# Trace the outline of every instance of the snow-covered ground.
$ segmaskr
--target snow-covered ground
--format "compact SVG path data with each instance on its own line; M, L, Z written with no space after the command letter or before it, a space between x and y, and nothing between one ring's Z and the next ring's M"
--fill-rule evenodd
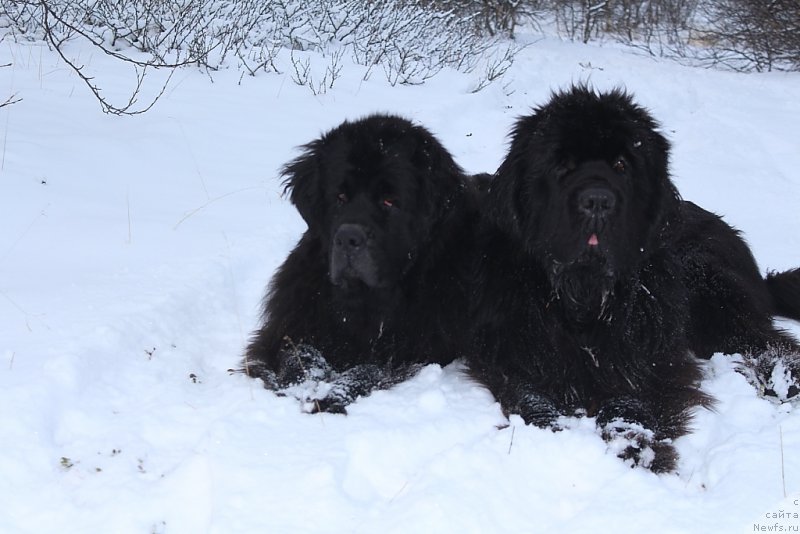
M427 367L414 380L355 402L348 416L301 414L297 400L277 397L246 376L231 373L257 320L259 303L268 280L305 228L301 219L282 195L277 170L304 144L343 120L378 111L397 112L430 128L469 172L494 171L505 153L506 136L515 118L570 82L589 81L598 88L627 87L660 121L673 144L672 173L684 197L722 214L745 233L763 269L785 269L800 264L800 73L743 74L693 69L610 46L596 47L540 39L523 51L503 80L476 94L470 93L477 76L445 72L421 86L389 87L377 74L362 82L359 67L347 67L333 89L320 97L292 83L289 72L242 79L234 69L208 75L189 69L179 71L154 109L137 117L105 116L80 80L47 47L0 41L0 72L0 102L13 92L24 100L0 111L0 532L118 533L487 532L723 532L800 531L800 408L761 400L724 355L711 360L704 387L719 400L716 411L699 411L692 434L678 440L680 474L660 475L628 467L607 450L591 421L576 420L560 433L525 426L516 416L508 423L489 394L462 377L460 364ZM110 97L120 96L132 84L127 69L95 50L74 50Z

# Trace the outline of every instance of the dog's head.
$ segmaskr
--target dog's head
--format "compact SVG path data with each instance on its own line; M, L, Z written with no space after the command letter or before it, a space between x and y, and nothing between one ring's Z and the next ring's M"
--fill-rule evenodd
M440 219L444 217L464 185L463 174L448 152L429 131L397 116L374 115L357 121L344 123L304 147L303 154L283 168L286 191L308 225L308 231L319 238L329 262L329 275L332 283L345 289L352 287L373 288L393 287L413 265Z
M599 94L583 85L554 95L548 103L517 122L512 134L510 151L497 173L489 194L488 216L496 224L517 237L528 251L560 266L581 265L612 274L636 265L658 242L669 215L677 209L678 195L668 175L669 143L658 131L658 125L646 110L634 103L630 95L619 90Z
M620 90L598 93L583 85L554 95L548 103L518 121L513 129L509 153L499 169L487 196L485 213L488 221L513 237L524 251L539 261L548 273L555 292L580 320L605 315L609 296L613 295L616 282L638 269L663 242L679 205L678 194L668 174L669 143L658 131L658 125L646 110L634 103L630 95Z

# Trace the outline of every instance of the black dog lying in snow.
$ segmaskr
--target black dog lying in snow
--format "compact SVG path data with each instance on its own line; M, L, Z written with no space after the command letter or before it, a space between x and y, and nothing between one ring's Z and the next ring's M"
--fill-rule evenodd
M527 423L554 427L559 416L582 413L595 417L602 434L620 456L658 472L673 470L677 457L671 441L686 432L692 408L711 405L712 400L699 389L700 365L692 353L706 358L716 351L741 352L752 362L759 380L770 389L776 363L790 374L795 388L799 376L798 343L771 325L774 312L800 319L800 274L796 270L762 279L749 250L736 232L717 217L680 198L668 174L669 145L650 115L621 90L600 95L583 86L554 95L549 103L516 122L509 152L488 190L479 242L477 281L473 305L475 341L469 360L472 376L490 389L507 413L519 413Z
M445 364L462 355L468 336L465 331L469 274L477 215L477 190L446 150L428 130L395 116L378 115L344 123L304 147L303 154L283 168L286 190L309 228L274 276L264 303L263 323L247 348L244 366L247 375L262 378L268 388L293 394L308 402L308 411L345 412L345 405L377 388L385 388L412 375L425 363Z

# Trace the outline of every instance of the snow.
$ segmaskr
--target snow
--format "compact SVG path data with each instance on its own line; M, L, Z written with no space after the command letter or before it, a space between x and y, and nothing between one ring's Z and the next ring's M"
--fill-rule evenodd
M587 81L602 89L625 85L658 118L674 146L671 169L683 196L719 213L745 233L763 270L800 266L800 172L800 73L741 74L691 68L608 45L599 47L533 38L503 79L473 94L477 76L445 71L421 86L390 86L377 75L363 82L360 67L348 66L332 90L318 96L292 82L289 73L242 78L234 69L207 74L180 69L153 110L135 117L104 116L83 84L54 53L39 45L1 42L0 97L15 93L24 100L0 110L0 486L0 532L113 532L117 533L282 532L752 532L771 527L800 530L800 413L796 405L777 405L758 397L729 356L717 355L708 364L704 389L718 399L715 410L698 410L693 433L678 440L679 474L659 475L629 467L610 452L590 420L570 419L559 433L526 426L516 416L507 421L489 394L462 376L462 364L426 367L416 378L353 403L347 416L302 414L297 400L276 396L242 374L231 374L254 327L266 283L305 228L301 218L282 196L277 169L296 154L296 147L343 121L378 111L396 112L429 127L469 172L493 171L501 161L513 120L570 82ZM109 57L90 49L75 49L109 96L123 97L131 74ZM158 92L157 79L149 77L147 91Z

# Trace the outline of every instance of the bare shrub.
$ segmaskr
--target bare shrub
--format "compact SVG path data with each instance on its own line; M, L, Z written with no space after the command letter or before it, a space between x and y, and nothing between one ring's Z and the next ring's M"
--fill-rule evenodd
M706 23L698 30L698 35L708 43L709 47L702 56L715 64L736 70L750 71L800 70L800 4L795 0L774 0L767 2L752 0L722 0L717 2L707 2L702 5L702 18Z
M104 112L116 114L136 114L150 109L166 86L152 99L139 103L148 71L193 66L203 69L210 74L222 68L234 67L253 77L259 73L289 71L294 82L307 87L316 95L332 88L341 75L345 58L366 67L364 78L369 77L378 67L391 85L422 83L447 67L471 73L483 54L497 43L497 38L486 37L479 19L483 15L412 0L188 0L0 0L0 29L19 39L44 39L77 74L97 98ZM87 42L106 54L130 65L135 75L135 85L129 97L121 104L108 102L93 74L70 55L70 44L76 41ZM484 4L487 10L491 4L498 17L490 33L513 30L519 10L503 11L499 4L518 4L522 1L493 0Z
M567 38L584 42L611 38L657 55L701 60L703 64L744 71L800 70L800 4L795 0L772 0L768 2L752 0L544 0L542 9L551 13L556 23L559 34Z

